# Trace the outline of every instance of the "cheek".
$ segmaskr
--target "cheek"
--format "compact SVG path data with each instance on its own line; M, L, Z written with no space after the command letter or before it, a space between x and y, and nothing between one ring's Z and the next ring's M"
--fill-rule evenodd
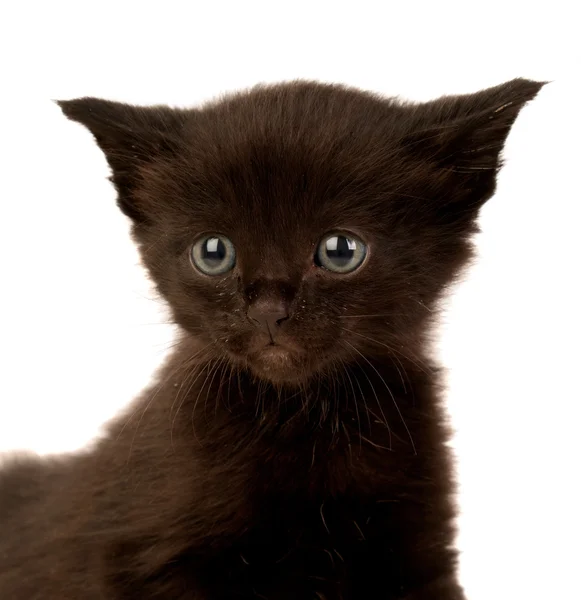
M282 332L313 359L337 353L341 347L341 340L344 334L343 329L346 320L341 318L342 308L335 302L318 303L314 305L305 302L293 315Z
M226 282L222 279L205 279L195 280L191 278L178 280L164 295L170 306L176 322L191 333L198 335L205 334L210 338L223 337L231 331L239 330L245 321L245 308L243 302L239 299L239 295L230 282Z
M306 347L332 346L341 333L342 327L339 319L331 319L327 316L320 314L314 314L311 316L299 317L293 322L289 322L288 334L295 338Z

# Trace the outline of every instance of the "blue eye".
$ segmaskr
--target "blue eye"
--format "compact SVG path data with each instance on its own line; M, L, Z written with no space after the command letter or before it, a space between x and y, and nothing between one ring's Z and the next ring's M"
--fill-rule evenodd
M319 266L336 273L343 274L349 273L360 267L364 261L367 253L367 247L361 240L349 234L331 233L325 236L321 241L318 246L315 257L315 263Z
M227 237L219 235L211 235L200 239L194 244L191 250L191 260L195 267L203 273L207 275L220 275L229 271L234 267L236 260L236 256L234 247L232 243Z

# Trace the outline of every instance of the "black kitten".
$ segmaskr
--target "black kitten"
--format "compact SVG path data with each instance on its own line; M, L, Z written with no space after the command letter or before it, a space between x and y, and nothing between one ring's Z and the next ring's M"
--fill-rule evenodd
M191 110L132 106L91 98L58 102L66 115L88 127L108 159L121 210L130 217L143 260L182 331L179 344L155 384L128 413L111 424L108 438L87 454L55 460L17 461L0 474L0 597L8 599L82 599L455 600L465 598L455 576L453 487L445 426L435 372L424 344L435 303L471 254L470 238L480 206L493 194L503 143L522 106L536 95L543 84L519 79L482 92L408 105L345 87L304 82L258 87Z

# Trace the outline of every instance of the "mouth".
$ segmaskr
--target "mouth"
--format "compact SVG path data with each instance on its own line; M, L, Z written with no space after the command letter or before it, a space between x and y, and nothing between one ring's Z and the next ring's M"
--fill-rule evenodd
M233 362L248 369L256 377L278 385L294 387L302 385L319 370L327 361L327 352L322 348L319 352L307 351L301 344L291 336L281 335L274 339L266 335L254 335L250 338L230 338L230 343L225 345L224 349Z
M274 341L255 350L248 355L248 362L250 367L259 376L270 380L276 383L291 383L299 380L304 372L304 363L299 354L295 351Z

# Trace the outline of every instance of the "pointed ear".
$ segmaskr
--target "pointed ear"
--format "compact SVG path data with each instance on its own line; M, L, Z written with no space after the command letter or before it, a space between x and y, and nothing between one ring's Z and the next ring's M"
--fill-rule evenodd
M501 165L501 153L510 130L522 107L536 96L545 83L521 79L514 80L473 94L445 97L412 108L412 130L404 137L403 146L439 172L441 183L448 187L455 185L458 193L449 195L448 201L460 200L476 207L481 206L494 192L496 184L496 175Z
M186 119L186 111L160 106L142 107L96 98L87 97L71 100L60 100L56 102L68 118L81 124L88 128L105 155L112 172L111 179L118 193L118 204L122 211L136 222L147 221L147 215L134 197L135 186L140 182L140 167L159 159L174 156L180 146L182 129Z

